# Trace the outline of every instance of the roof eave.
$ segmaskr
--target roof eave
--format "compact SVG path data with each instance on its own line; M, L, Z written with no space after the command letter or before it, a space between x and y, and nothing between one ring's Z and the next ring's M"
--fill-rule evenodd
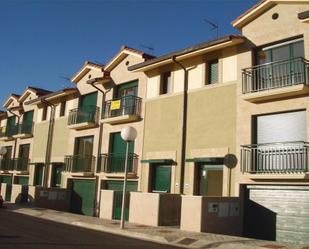
M43 96L29 101L25 102L25 104L30 106L32 105L36 105L42 103L42 100L46 100L49 101L53 100L66 96L68 96L77 92L79 90L75 89L70 89L68 90L64 90L60 92L57 94L50 94L50 96Z

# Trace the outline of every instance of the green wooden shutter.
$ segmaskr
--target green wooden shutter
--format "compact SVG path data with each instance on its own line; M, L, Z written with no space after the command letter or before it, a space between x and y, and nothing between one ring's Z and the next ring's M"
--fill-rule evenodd
M211 84L218 83L218 60L213 61L209 62L209 77L208 84Z
M171 166L167 165L153 165L153 181L152 179L153 184L152 191L155 192L165 192L169 193L170 192L171 182Z
M97 92L96 92L81 96L80 102L79 104L81 109L86 112L88 111L92 111L95 106L96 108L97 100Z

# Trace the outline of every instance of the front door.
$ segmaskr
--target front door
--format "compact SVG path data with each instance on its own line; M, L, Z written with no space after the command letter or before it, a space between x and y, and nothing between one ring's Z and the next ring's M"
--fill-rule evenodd
M53 164L52 167L52 176L51 187L60 187L61 185L61 174L63 170L64 169L63 164Z
M6 184L6 189L5 196L3 197L5 200L6 201L11 201L11 197L12 185L12 176L6 175L2 175L1 177L1 181L2 183L6 183L7 185Z
M34 186L42 186L43 182L43 176L44 168L44 164L36 164L35 167L34 183Z
M125 161L126 149L126 142L121 138L121 134L122 133L119 132L115 133L111 133L110 140L110 153L108 163L108 168L109 168L111 172L124 172ZM132 171L133 163L133 156L129 157L128 166L128 172ZM129 155L132 155L134 152L134 141L130 142L129 143Z
M123 188L123 181L118 181L112 180L110 181L106 181L106 189L112 190L116 191L114 192L113 211L113 219L121 219L122 198ZM130 198L130 191L137 191L137 182L133 181L129 181L128 180L127 185L126 204L124 212L124 216L125 220L128 220L129 216L129 208L130 202L129 204Z
M169 165L152 165L152 184L151 191L154 192L165 193L169 193L171 188L171 166Z
M73 179L71 183L72 194L71 197L71 211L74 213L83 214L89 216L93 216L94 212L95 200L95 180Z
M198 176L197 183L197 195L208 196L222 196L223 174L223 167L222 165L218 165L203 163L201 163L197 165L197 178Z

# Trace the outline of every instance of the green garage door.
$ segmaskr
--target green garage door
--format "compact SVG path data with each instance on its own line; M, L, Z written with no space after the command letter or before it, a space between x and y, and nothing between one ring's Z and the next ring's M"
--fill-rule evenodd
M152 192L161 192L168 193L170 192L171 184L171 166L169 165L159 165L156 164L152 165Z
M71 204L71 211L75 213L82 214L90 216L93 216L94 212L95 198L95 180L91 180L73 179L71 187L72 187Z
M113 219L121 219L122 198L123 188L123 181L106 181L106 189L112 190L116 191L114 193L113 214ZM125 216L125 220L128 220L129 214L129 192L132 191L137 191L137 182L133 181L128 181L127 184L127 188L128 194L126 195L126 199Z
M249 237L268 240L273 240L281 242L290 242L300 244L309 244L309 186L282 186L248 185L246 189L245 207L244 226L245 235Z
M2 177L1 175L1 183L5 183L7 184L6 188L6 192L4 197L5 201L10 201L11 199L12 183L12 176L3 175Z

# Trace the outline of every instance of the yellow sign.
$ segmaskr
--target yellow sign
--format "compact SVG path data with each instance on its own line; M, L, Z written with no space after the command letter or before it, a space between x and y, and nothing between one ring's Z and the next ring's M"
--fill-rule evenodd
M6 127L2 127L2 133L5 133L6 131Z
M116 101L112 101L111 104L111 110L116 110L120 109L121 105L121 100L114 100Z

